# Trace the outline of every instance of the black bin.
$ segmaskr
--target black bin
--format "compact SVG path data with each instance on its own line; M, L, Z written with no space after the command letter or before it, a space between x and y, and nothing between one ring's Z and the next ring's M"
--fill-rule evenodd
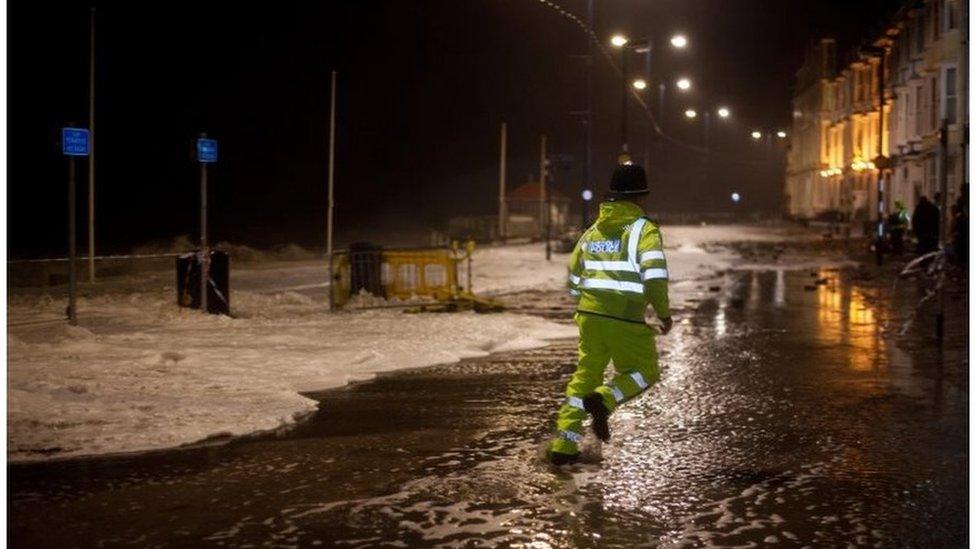
M349 245L350 277L350 295L356 295L362 290L378 297L386 297L384 288L382 284L382 246L366 242L356 242Z
M210 252L209 280L207 298L207 313L230 315L229 294L229 257L226 252L214 250ZM199 252L190 252L177 257L176 261L177 291L177 301L180 307L200 309L200 284L201 258Z

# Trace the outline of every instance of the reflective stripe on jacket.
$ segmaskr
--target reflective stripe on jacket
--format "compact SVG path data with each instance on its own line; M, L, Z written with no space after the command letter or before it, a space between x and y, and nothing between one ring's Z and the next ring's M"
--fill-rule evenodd
M667 287L668 273L659 226L645 217L642 209L635 204L623 201L601 203L598 220L580 237L570 258L568 286L571 294L579 298L578 311L596 314L643 324L646 305L651 304L659 318L670 317Z

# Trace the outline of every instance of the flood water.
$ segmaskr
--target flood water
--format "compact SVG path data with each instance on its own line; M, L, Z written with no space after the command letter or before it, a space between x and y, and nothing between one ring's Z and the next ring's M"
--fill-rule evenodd
M602 447L588 438L585 464L554 470L539 459L566 381L575 366L575 342L380 377L375 381L315 395L322 402L317 416L288 433L216 446L138 456L9 466L9 542L18 547L119 546L467 546L604 547L795 546L958 547L968 543L968 362L965 294L950 296L947 345L938 352L929 318L920 318L899 338L917 297L913 283L902 283L892 296L891 283L865 279L854 271L730 273L728 287L683 312L673 334L658 339L664 369L660 383L612 417L613 440ZM513 298L525 311L571 322L568 302L555 295L527 294Z

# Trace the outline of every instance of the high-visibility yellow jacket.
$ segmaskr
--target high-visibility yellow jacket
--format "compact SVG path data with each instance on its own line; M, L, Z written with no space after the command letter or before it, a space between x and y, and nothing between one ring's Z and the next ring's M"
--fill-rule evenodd
M668 273L659 226L645 216L643 210L634 203L623 201L601 203L599 216L594 224L585 231L577 243L570 258L568 286L571 294L578 297L578 311L633 322L644 323L646 307L650 304L659 318L670 317L667 283Z

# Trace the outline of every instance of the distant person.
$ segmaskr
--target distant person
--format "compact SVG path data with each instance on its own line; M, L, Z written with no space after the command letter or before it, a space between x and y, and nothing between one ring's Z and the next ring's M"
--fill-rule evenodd
M667 334L672 326L668 295L668 273L659 225L646 217L643 208L649 192L644 169L636 165L620 165L614 171L606 201L601 204L597 221L582 234L571 255L569 265L569 291L578 301L575 319L580 334L578 366L566 389L566 400L559 410L556 423L556 436L549 445L549 460L557 466L578 461L583 433L582 424L588 413L592 418L592 428L597 437L604 442L610 438L608 419L616 408L644 391L658 379L659 372L654 330L645 323L645 313L649 303L661 322L660 333ZM604 383L604 370L612 359L616 373L611 383Z
M939 231L939 209L923 195L919 199L919 201L911 218L912 229L918 241L917 250L917 254L920 255L934 251L938 249Z
M903 201L895 201L895 211L890 214L888 219L889 233L893 254L902 254L904 251L904 235L909 225L909 215Z

